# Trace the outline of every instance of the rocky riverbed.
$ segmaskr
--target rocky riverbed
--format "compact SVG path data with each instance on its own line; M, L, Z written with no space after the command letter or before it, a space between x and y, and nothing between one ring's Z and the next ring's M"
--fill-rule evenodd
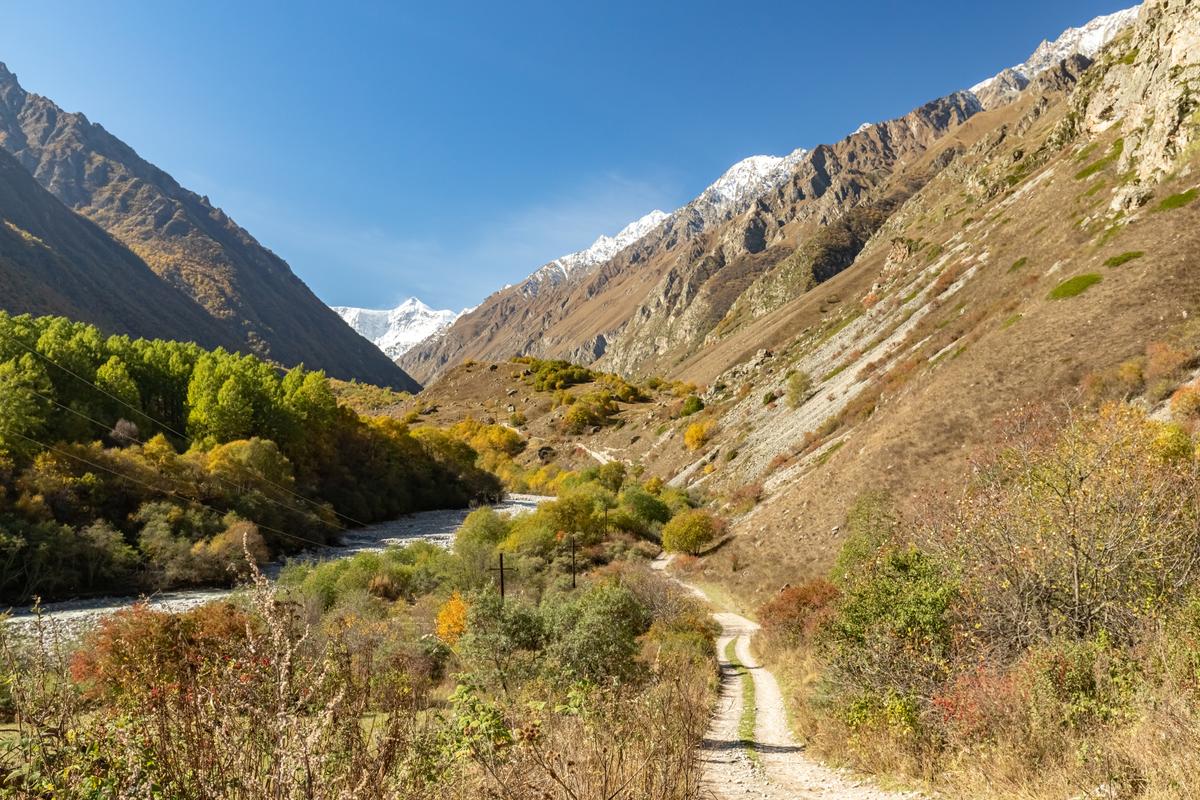
M447 548L451 545L455 533L472 510L468 508L420 512L397 519L345 532L341 546L324 548L305 554L302 558L319 561L350 557L360 553L380 551L416 540L425 540ZM49 603L40 607L40 615L43 620L72 630L85 628L104 616L142 601L153 609L175 612L184 611L230 595L233 589L221 588L171 591L145 596L103 597ZM503 502L493 506L498 513L509 515L534 510L540 502L551 498L534 495L508 495ZM38 617L31 608L16 608L11 610L8 625L30 630ZM277 575L283 564L275 563L263 569L270 576Z

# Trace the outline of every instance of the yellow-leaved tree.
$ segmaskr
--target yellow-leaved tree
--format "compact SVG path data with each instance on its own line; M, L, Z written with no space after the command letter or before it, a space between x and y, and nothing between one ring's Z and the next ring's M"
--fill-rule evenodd
M436 633L440 639L451 646L455 645L466 629L468 606L461 596L459 592L455 591L439 610L436 620Z

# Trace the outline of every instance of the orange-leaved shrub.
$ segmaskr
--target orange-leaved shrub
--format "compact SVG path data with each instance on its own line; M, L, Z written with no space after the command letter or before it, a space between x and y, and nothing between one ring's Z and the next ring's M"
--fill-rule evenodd
M811 640L832 618L834 612L833 603L840 593L836 586L828 580L816 578L798 586L785 588L776 596L762 605L758 611L758 620L767 633L780 637L786 642L802 642Z

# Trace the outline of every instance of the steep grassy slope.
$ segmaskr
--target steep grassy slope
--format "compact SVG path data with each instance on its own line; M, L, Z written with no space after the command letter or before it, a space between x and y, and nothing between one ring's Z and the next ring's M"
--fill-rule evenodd
M138 156L129 146L82 115L64 112L48 99L22 90L14 75L0 63L0 145L11 154L54 196L101 227L140 257L162 280L196 300L225 332L227 338L258 354L290 366L302 362L338 377L355 378L411 390L419 387L369 342L357 334L318 299L281 259L265 248L209 201L179 185L172 177ZM83 318L94 318L83 308Z
M680 365L679 371L711 383L710 401L722 401L715 441L677 480L726 498L745 484L761 484L764 501L736 521L732 543L709 561L710 574L733 585L746 600L760 600L784 582L825 570L839 543L838 527L855 495L871 489L886 489L912 510L940 487L955 486L973 453L993 440L1007 414L1027 404L1063 404L1095 399L1099 375L1150 351L1144 402L1154 406L1173 386L1150 387L1155 352L1167 348L1191 360L1200 350L1200 290L1193 263L1200 236L1200 205L1195 205L1200 121L1195 114L1200 28L1195 6L1160 3L1144 8L1138 28L1110 48L1071 93L1035 84L1012 106L976 116L963 130L978 129L964 153L902 206L875 235L849 269ZM813 389L796 409L783 401L763 404L767 393L781 395L793 370L812 376Z
M196 341L207 347L235 347L238 343L186 294L162 282L143 261L94 224L66 208L42 188L9 154L0 150L0 308L13 314L30 313L37 315L63 313L94 323L107 332Z

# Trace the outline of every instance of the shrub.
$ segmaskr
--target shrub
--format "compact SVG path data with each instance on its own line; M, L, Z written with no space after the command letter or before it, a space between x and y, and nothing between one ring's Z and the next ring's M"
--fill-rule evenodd
M733 507L735 513L745 513L758 504L764 496L764 487L759 483L742 485L729 495L729 505Z
M1061 283L1049 292L1047 298L1051 300L1067 299L1081 294L1102 281L1102 276L1092 273L1075 276Z
M799 407L808 397L812 389L812 378L807 372L794 372L789 376L787 386L787 398L789 406L794 409Z
M1189 362L1190 354L1185 350L1177 347L1167 342L1154 341L1147 344L1145 351L1146 357L1145 377L1148 382L1165 377L1173 377Z
M556 679L562 675L595 682L614 677L628 677L632 672L638 647L637 638L649 629L650 615L629 589L615 582L604 582L571 599L556 598L543 604L543 613L547 623L547 634L552 641L546 653L554 665L552 672Z
M1108 258L1103 262L1105 266L1115 268L1140 258L1145 255L1144 251L1130 251Z
M715 424L711 421L704 421L691 424L686 429L684 435L684 442L686 447L690 450L695 451L704 447L708 442L711 437Z
M660 499L641 487L634 485L624 489L619 498L620 507L627 510L637 518L647 524L661 524L667 522L671 516L671 511L667 504Z
M466 630L468 613L468 607L459 593L455 590L439 610L436 619L436 632L439 639L451 646L455 645Z
M692 394L687 396L683 402L682 406L679 413L680 418L690 416L703 410L705 406L702 400L696 395Z
M1179 419L1191 420L1200 417L1200 386L1195 385L1183 386L1175 392L1171 399L1170 406L1172 414Z
M783 637L787 641L802 643L812 639L818 631L830 621L834 613L834 602L840 595L839 590L829 581L817 578L796 587L788 587L759 608L758 618L766 632Z
M828 625L830 649L830 684L851 727L868 727L881 722L910 734L916 730L920 713L946 677L952 637L951 608L958 596L958 587L935 557L911 545L885 544L854 574L842 574L840 589L844 592Z
M774 391L772 390L765 393L763 397L763 405L770 405L776 401L780 396Z
M669 551L696 555L713 542L719 532L720 525L717 519L710 513L699 509L684 511L678 514L665 525L662 532L662 546Z
M956 512L930 532L930 543L960 566L965 591L970 596L978 634L1001 652L1061 638L1087 640L1103 633L1117 641L1130 642L1141 627L1146 611L1180 600L1191 589L1195 569L1200 568L1200 513L1193 501L1200 488L1200 479L1188 459L1166 458L1158 442L1164 426L1146 418L1145 413L1127 406L1109 405L1096 415L1075 420L1056 436L1047 436L1035 429L1015 437L992 469L983 470Z

